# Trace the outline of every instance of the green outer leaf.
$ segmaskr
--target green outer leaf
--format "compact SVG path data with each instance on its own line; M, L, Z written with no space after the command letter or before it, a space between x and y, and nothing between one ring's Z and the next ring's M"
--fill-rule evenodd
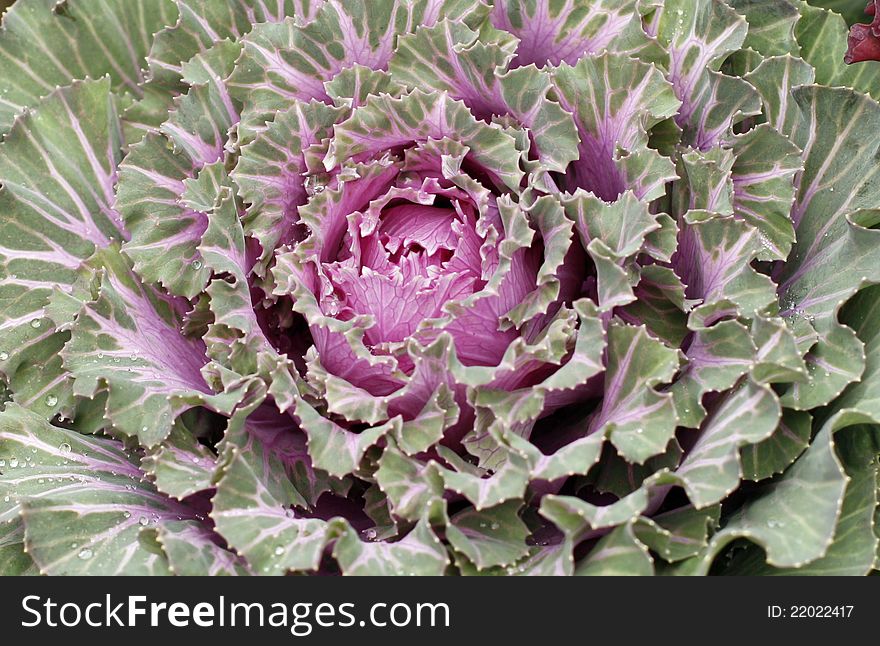
M206 290L208 306L213 318L204 335L208 356L226 368L242 375L259 375L268 380L273 369L278 375L288 361L281 358L266 336L257 319L260 303L254 302L249 281L251 261L248 256L247 243L240 219L240 212L231 182L228 177L222 159L203 168L196 179L187 181L187 189L182 199L194 205L190 200L206 203L200 207L208 216L208 226L197 248L206 265L215 275Z
M784 409L783 414L778 426L771 436L759 442L743 446L740 450L740 459L744 479L758 481L783 472L810 444L812 425L812 416L807 412Z
M17 401L51 416L63 408L70 413L70 381L57 356L66 335L55 333L66 329L87 293L78 270L81 262L100 247L121 236L121 221L112 208L115 170L121 156L119 125L110 92L110 80L77 82L44 98L34 110L19 118L0 144L0 330L0 368L7 377Z
M389 69L394 78L410 87L448 92L453 98L462 100L478 115L510 115L527 129L536 146L536 154L548 170L563 172L570 162L578 157L578 139L572 117L547 96L552 84L547 72L525 67L507 71L509 62L513 55L511 37L503 31L487 35L485 26L481 35L462 24L445 20L430 28L424 28L398 39L395 51L389 62Z
M815 80L815 70L810 65L800 58L788 55L766 58L753 70L743 77L761 94L763 114L769 125L784 135L791 137L793 133L798 132L803 121L803 116L797 102L790 100L793 87L812 84ZM799 143L800 139L795 139L793 143Z
M676 574L706 574L716 555L728 544L739 538L746 538L763 547L768 565L776 567L801 567L824 556L832 543L840 514L848 479L834 448L833 434L840 429L858 423L870 422L870 418L858 413L843 411L834 415L815 436L811 445L779 479L770 482L751 495L746 503L728 519L723 530L716 534L703 554L683 562Z
M147 450L140 466L152 479L158 490L179 500L212 487L215 468L216 457L210 449L199 443L197 439L182 421L177 419L167 439L155 447Z
M141 284L131 272L126 261L116 249L110 248L97 255L89 265L100 278L99 292L95 300L84 305L73 327L71 339L62 352L65 367L75 379L73 392L80 396L92 398L101 390L108 390L105 418L114 428L125 435L138 437L145 446L154 446L168 435L175 418L185 410L202 403L218 411L229 413L251 385L244 382L219 395L212 395L201 371L207 362L202 341L186 338L179 332L181 317L178 303Z
M865 4L855 0L808 0L811 5L828 9L842 15L848 24L852 24L858 22L864 22L865 16Z
M787 0L775 0L769 3L762 0L725 0L729 6L745 17L749 27L748 33L742 45L743 49L752 48L764 57L788 54L797 54L800 48L795 38L795 26L800 16L797 6Z
M177 18L174 0L78 0L20 0L5 12L0 39L0 66L9 71L0 77L0 134L7 132L13 123L14 117L25 109L35 106L55 89L87 78L97 79L107 75L109 79L108 88L117 94L130 93L139 96L143 79L142 69L154 34ZM81 116L90 113L76 112Z
M509 565L528 553L528 547L524 541L530 532L519 516L521 502L513 500L479 512L473 509L467 509L453 516L446 528L446 535L451 545L457 550L465 554L472 563L480 570L491 567Z
M165 137L157 133L149 133L140 142L134 145L119 168L119 183L117 191L117 205L133 235L126 248L126 252L133 260L139 275L145 279L173 287L176 292L186 296L194 296L204 288L210 272L196 256L196 246L206 227L204 215L185 208L177 202L184 191L184 180L194 175L193 164L185 153L174 151Z
M849 478L833 540L824 556L798 568L773 568L766 565L760 550L753 548L734 560L724 572L742 575L834 576L863 576L870 572L874 564L878 542L874 526L874 516L877 509L877 456L880 452L874 428L856 426L836 435L836 446Z
M240 446L230 445L225 469L218 482L211 515L218 531L235 551L243 555L257 574L284 575L290 570L316 570L326 544L347 530L347 522L337 519L329 522L313 518L298 518L291 506L307 508L316 501L322 486L315 491L307 491L297 463L284 438L262 435L246 426ZM279 431L283 434L293 432L293 428ZM281 444L281 449L274 448L272 442Z
M760 241L764 248L759 255L760 260L783 260L787 257L795 237L789 214L795 198L793 179L802 166L799 149L788 139L766 124L761 124L747 133L735 138L733 147L734 161L731 171L733 186L733 206L734 214L759 230Z
M661 228L657 216L650 213L647 204L641 201L630 191L626 191L614 202L608 203L579 188L572 196L563 198L562 203L567 217L575 223L575 229L582 244L596 265L598 302L602 312L635 301L628 270L637 254L648 250L647 236Z
M11 403L0 416L0 457L7 466L0 477L0 493L4 493L0 516L4 534L14 530L20 518L24 525L24 539L28 552L44 574L168 574L168 564L164 554L142 536L143 525L179 518L193 518L193 511L157 493L118 441L83 435L51 426L34 414Z
M376 155L396 146L449 136L468 147L474 160L510 189L515 191L519 189L522 172L519 167L514 139L497 126L477 121L461 102L452 100L447 94L414 90L398 99L387 96L371 97L364 106L355 111L350 118L334 127L334 134L323 162L326 169L331 170L346 159L360 155Z
M314 99L323 100L326 96L324 85L344 69L355 64L376 69L385 69L398 36L413 30L418 25L430 26L443 17L471 22L482 20L483 5L469 0L397 0L371 4L369 9L359 0L341 0L324 4L309 24L303 26L301 22L288 19L281 23L257 25L243 40L244 50L229 81L234 96L247 104L239 129L240 141L247 143L273 119L277 111L286 109L291 99L307 101Z
M738 486L742 477L742 470L739 457L739 448L746 444L753 444L767 438L776 428L781 412L780 406L777 398L768 386L760 386L747 379L739 386L730 391L703 424L698 440L687 454L681 465L672 473L659 475L655 482L681 485L696 508L701 509L721 501Z
M652 199L663 194L665 182L675 177L671 162L647 146L647 130L675 113L680 106L672 87L654 66L636 62L622 54L605 53L600 55L584 57L573 66L564 64L553 71L553 82L561 107L574 116L580 140L579 159L568 168L577 186L585 189L608 201L612 201L624 190L632 190L641 199ZM605 124L614 124L610 131Z
M293 101L287 110L278 113L272 123L251 142L241 148L239 159L231 175L239 189L239 194L248 207L247 214L243 222L246 233L260 241L263 248L262 261L267 263L272 253L280 244L289 242L292 228L297 219L297 209L308 200L304 175L307 171L306 151L312 146L331 136L333 124L340 119L344 111L316 101L308 103Z
M24 545L20 542L8 545L0 545L0 576L38 576L40 573L38 568L32 560L24 551Z
M348 575L397 576L409 575L436 576L443 574L448 563L448 557L444 546L431 529L426 520L420 520L409 534L397 542L363 542L353 530L346 531L336 542L333 549L333 556L339 563L344 573Z
M758 232L749 225L732 217L720 217L704 211L689 211L681 225L678 256L687 255L679 265L682 280L688 287L686 293L689 298L703 298L702 305L690 314L690 326L701 325L701 319L715 307L726 309L734 307L743 315L751 318L757 312L776 301L775 285L769 277L756 271L750 264L763 250Z
M578 576L649 576L654 573L653 560L645 546L636 538L632 524L628 523L616 528L600 540L586 558L576 566L574 574Z
M735 124L745 116L758 114L761 108L758 95L749 84L738 78L726 76L717 71L724 59L732 52L740 48L747 34L748 26L745 19L720 0L668 0L664 4L655 28L658 40L669 47L669 78L682 105L674 121L683 129L682 142L704 151L721 141Z
M191 180L206 166L224 158L228 131L239 119L237 107L233 104L223 79L231 70L240 48L228 43L221 43L198 58L199 73L209 70L204 83L195 85L184 95L175 99L174 108L159 129L161 134L151 133L133 148L120 166L117 205L132 236L124 246L124 251L133 261L135 270L146 283L158 282L171 293L191 298L203 290L210 274L197 249L207 225L205 215L181 202L187 180Z
M703 395L712 392L724 392L734 386L739 378L752 370L756 350L746 327L734 320L719 322L708 328L696 327L687 349L688 365L683 369L680 378L669 388L674 398L680 426L698 427L706 412L702 403Z
M815 328L821 340L806 358L810 373L807 383L793 386L783 401L788 406L806 410L829 402L860 375L864 362L861 345L851 331L836 322L836 313L840 306L861 287L872 282L880 256L880 231L864 228L877 222L879 212L858 210L875 207L880 199L880 185L876 180L880 167L874 162L880 145L880 105L869 98L852 90L811 85L797 88L792 93L804 116L803 141L805 168L799 180L798 194L792 213L798 237L788 260L778 277L780 298L784 316L806 318Z
M758 315L753 319L751 332L753 341L757 348L754 366L750 374L753 380L758 383L772 383L800 381L806 377L806 367L794 332L782 317L766 317ZM810 332L810 336L813 337L813 330L806 322L802 322Z
M148 56L150 85L171 89L181 89L180 82L183 75L183 65L200 52L212 46L215 42L225 39L237 39L250 31L254 23L281 21L285 16L297 16L303 23L312 18L315 11L323 4L323 0L283 0L273 3L262 0L176 0L180 9L177 23L166 22L167 27L155 34Z
M577 540L587 537L591 530L600 530L622 526L639 517L648 508L650 483L637 489L630 494L608 505L597 506L572 496L558 495L546 495L541 500L540 514L552 522L570 538Z
M157 539L168 559L169 567L174 574L182 576L251 575L250 569L243 559L220 546L216 536L206 539L205 534L206 530L204 525L194 521L183 520L165 522L157 528Z
M612 323L608 328L608 364L605 379L605 393L600 410L590 421L590 432L608 432L611 441L622 456L633 462L641 463L664 449L674 433L677 417L671 394L656 392L655 386L670 381L678 368L678 353L648 335L645 327L634 327Z
M635 536L645 545L668 562L674 562L696 555L706 546L709 537L717 525L721 506L714 506L701 510L697 510L691 507L684 507L660 514L652 519L641 517L637 519L633 525Z
M327 471L330 475L340 477L356 471L366 451L386 433L400 426L400 420L396 419L379 426L354 433L343 428L317 411L303 399L296 399L295 414L301 427L308 436L309 454L315 467Z
M375 471L374 476L379 490L386 496L393 513L402 518L415 521L420 518L430 501L442 497L444 486L442 476L436 463L432 461L424 464L401 453L396 447L389 443L378 460L379 468Z

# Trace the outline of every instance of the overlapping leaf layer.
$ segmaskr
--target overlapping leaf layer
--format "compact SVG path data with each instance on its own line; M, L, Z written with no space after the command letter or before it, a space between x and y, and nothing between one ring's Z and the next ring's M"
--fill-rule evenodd
M799 0L368 0L19 0L4 16L0 42L0 375L0 572L12 574L587 574L868 574L878 565L877 497L880 442L880 210L880 77L873 68L846 68L843 19Z

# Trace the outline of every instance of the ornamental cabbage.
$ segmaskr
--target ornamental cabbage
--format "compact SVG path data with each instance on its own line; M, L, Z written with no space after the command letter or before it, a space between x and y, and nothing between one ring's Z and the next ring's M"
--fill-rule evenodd
M877 503L880 408L880 199L880 74L874 66L846 66L847 27L838 14L793 0L142 0L18 0L5 12L0 39L0 511L0 572L8 574L483 574L869 574L878 563Z

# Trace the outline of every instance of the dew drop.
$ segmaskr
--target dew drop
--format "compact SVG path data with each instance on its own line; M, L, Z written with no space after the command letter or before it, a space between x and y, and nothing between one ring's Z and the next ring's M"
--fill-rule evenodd
M19 463L18 459L14 457L10 458L9 463L10 468L14 468L18 467Z
M58 397L52 394L50 394L46 396L45 401L46 405L50 407L54 407L58 402Z
M200 270L202 266L202 262L199 260L196 260L192 261L191 265L194 270Z
M78 553L78 558L82 560L87 560L93 557L93 552L89 549L87 548L82 550Z
M146 526L149 524L149 520L145 516L141 516L140 518L139 516L138 523L142 526Z
M335 316L339 314L339 301L333 297L332 299L328 300L326 307L328 316Z
M71 450L71 445L65 442L60 445L59 446L59 451L62 453L66 454L70 452Z
M32 328L36 329L40 327L41 325L41 320L39 319L33 319L30 324Z
M8 353L4 351L3 351L1 352L0 353L0 361L6 361L9 357Z
M141 432L144 433L145 433L149 430L147 426L142 426L141 428Z
M0 468L2 468L6 466L6 460L4 459L0 459Z
M277 556L281 556L284 552L285 551L283 547L281 546L277 546L274 550L274 554Z
M322 178L315 175L308 175L305 180L304 187L308 195L314 195L322 193L325 190L326 186Z
M127 519L131 517L131 513L127 511L126 510L123 514L123 516L126 520Z

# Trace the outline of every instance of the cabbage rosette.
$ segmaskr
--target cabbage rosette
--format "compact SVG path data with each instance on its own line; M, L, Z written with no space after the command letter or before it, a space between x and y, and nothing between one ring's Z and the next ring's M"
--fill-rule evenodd
M455 0L18 0L2 19L0 97L0 570L7 574L647 574L868 574L876 567L880 397L879 230L880 78L873 67L846 66L847 28L840 15L796 0L500 0L490 3Z

